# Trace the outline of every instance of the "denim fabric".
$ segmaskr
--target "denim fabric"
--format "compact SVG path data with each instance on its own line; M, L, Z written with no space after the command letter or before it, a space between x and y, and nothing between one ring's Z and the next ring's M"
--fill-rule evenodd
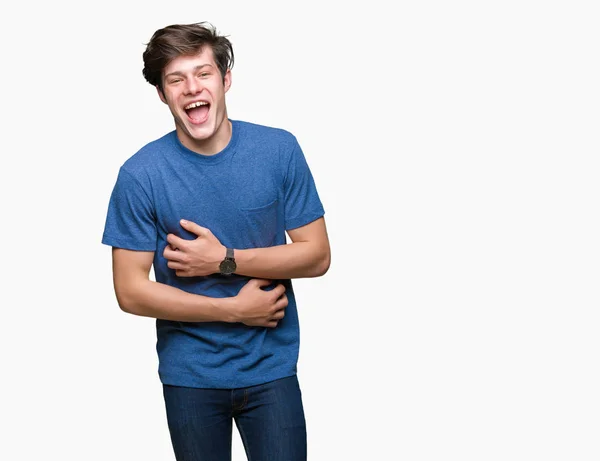
M300 387L296 375L259 385L234 389L214 389L194 388L163 385L168 425L175 454L177 461L230 461L231 457L233 420L235 421L249 461L305 461L307 457L306 427Z

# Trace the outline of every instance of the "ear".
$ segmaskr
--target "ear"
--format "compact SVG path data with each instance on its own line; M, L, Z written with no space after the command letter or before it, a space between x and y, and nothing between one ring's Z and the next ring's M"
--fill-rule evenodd
M228 69L224 77L224 92L226 93L229 89L231 85L232 81L231 69Z
M157 92L159 97L163 103L167 104L167 102L163 92L160 89L158 85L156 87Z

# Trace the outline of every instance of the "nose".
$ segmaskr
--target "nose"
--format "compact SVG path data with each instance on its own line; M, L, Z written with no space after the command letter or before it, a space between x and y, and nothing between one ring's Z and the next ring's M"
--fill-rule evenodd
M192 79L187 79L186 84L185 90L185 94L189 95L193 95L198 93L202 91L202 87L197 79L191 78Z

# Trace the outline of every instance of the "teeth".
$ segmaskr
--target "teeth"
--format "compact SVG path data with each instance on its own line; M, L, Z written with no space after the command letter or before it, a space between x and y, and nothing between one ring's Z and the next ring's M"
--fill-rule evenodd
M192 103L185 107L186 110L190 109L204 105L207 105L208 103L204 101L200 101Z

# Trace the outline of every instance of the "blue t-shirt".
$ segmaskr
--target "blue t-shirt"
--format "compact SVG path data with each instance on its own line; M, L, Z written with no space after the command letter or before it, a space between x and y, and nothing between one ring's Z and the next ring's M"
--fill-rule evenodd
M187 240L197 238L179 225L180 219L186 219L209 229L227 247L238 249L267 247L286 243L285 231L305 225L323 216L324 212L312 175L296 138L287 131L232 119L232 137L225 149L212 156L199 155L183 146L173 131L143 147L122 165L110 199L102 243L115 247L143 251L155 251L153 265L156 281L190 292L211 297L234 297L250 278L236 275L224 276L217 274L204 277L178 277L162 255L169 232ZM157 319L157 350L159 361L159 376L163 384L204 388L236 388L259 384L295 374L299 350L299 325L295 299L291 280L282 280L287 289L288 303L285 316L275 328L252 327L239 323L213 322L182 322Z

